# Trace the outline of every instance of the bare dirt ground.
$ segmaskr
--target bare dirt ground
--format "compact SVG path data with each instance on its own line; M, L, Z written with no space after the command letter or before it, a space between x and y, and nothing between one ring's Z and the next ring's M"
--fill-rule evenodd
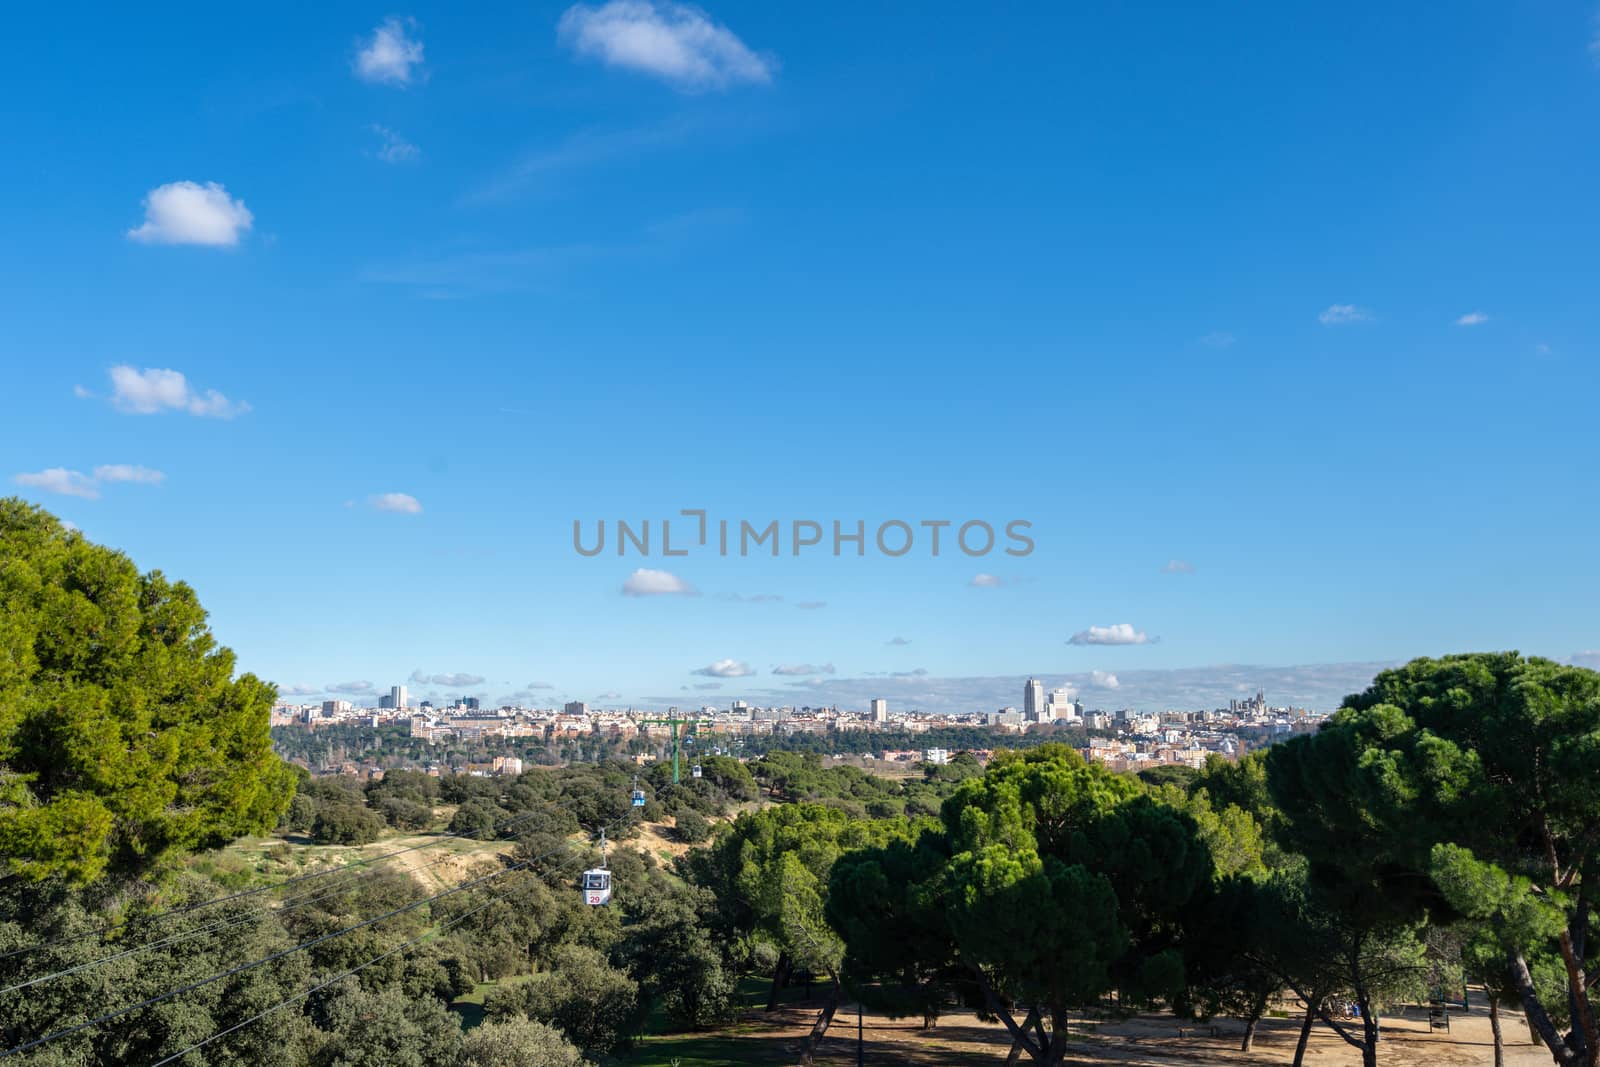
M1185 1023L1188 1036L1179 1036L1180 1023L1171 1016L1147 1015L1124 1021L1099 1023L1075 1042L1069 1064L1121 1064L1130 1067L1177 1067L1181 1065L1291 1064L1301 1019L1263 1019L1251 1053L1241 1052L1242 1022L1218 1019L1219 1036L1202 1035ZM934 1030L922 1030L919 1018L893 1020L868 1012L863 1023L864 1063L943 1067L1004 1062L1011 1044L1002 1025L984 1023L967 1013L945 1015ZM1429 1030L1425 1009L1413 1007L1400 1016L1385 1017L1379 1063L1396 1067L1444 1067L1493 1064L1492 1038L1486 1009L1476 996L1472 1010L1452 1012L1450 1032ZM772 1013L748 1012L732 1045L761 1046L749 1062L790 1062L817 1014L814 1006L797 1002ZM819 1052L818 1064L847 1067L856 1063L856 1016L853 1004L841 1008ZM1502 1010L1507 1067L1542 1067L1552 1062L1548 1052L1533 1045L1521 1014ZM1319 1023L1312 1033L1305 1062L1316 1067L1344 1067L1361 1064L1360 1052ZM693 1059L683 1059L680 1067L692 1067Z

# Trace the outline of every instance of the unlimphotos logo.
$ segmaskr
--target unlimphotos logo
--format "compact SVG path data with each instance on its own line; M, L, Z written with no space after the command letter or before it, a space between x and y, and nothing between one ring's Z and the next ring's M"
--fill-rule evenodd
M1011 557L1028 557L1035 548L1030 520L1017 519L995 524L978 518L958 522L948 519L886 520L869 527L867 520L770 519L754 522L747 519L709 518L706 509L681 509L678 519L594 520L592 532L586 532L584 519L573 519L573 547L579 555L595 558L609 549L618 555L679 557L711 552L719 556L849 554L864 556L871 550L886 557L902 557L915 552L934 557L952 549L970 557L983 557L998 550Z

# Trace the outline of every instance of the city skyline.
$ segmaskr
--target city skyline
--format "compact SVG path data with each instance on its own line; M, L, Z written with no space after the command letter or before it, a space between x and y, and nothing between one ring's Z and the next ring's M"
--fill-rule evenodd
M10 97L52 102L17 114L9 136L21 166L0 175L15 215L0 268L10 302L0 405L0 485L195 588L242 670L317 696L419 676L493 700L520 691L656 705L735 693L914 701L948 707L1016 700L1012 678L1067 680L1111 707L1259 686L1230 664L1260 664L1265 689L1337 701L1370 666L1463 649L1516 649L1562 661L1600 663L1592 537L1600 512L1590 401L1600 380L1591 315L1600 145L1589 131L1600 96L1593 3L1562 2L1516 16L1477 2L1428 19L1376 4L1217 21L1204 11L1040 10L1019 28L954 7L857 7L845 22L794 20L773 9L640 4L524 4L492 15L423 2L394 12L341 2L255 20L234 11L158 27L133 9L19 11ZM784 525L779 554L577 552L573 524L656 521L692 510ZM863 523L870 550L792 552L793 523ZM923 523L974 521L1001 532L993 552L925 551ZM899 521L920 539L905 557L883 551L872 533ZM1028 554L1005 554L1010 522L1028 522ZM636 30L669 47L630 52L613 35Z

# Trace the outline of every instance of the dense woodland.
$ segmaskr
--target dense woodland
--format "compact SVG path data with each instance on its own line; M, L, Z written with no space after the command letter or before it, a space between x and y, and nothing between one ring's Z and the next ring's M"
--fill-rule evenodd
M193 590L69 532L44 511L0 500L0 1050L27 1064L444 1065L506 1067L600 1063L625 1055L653 1018L677 1029L715 1028L734 1018L738 979L814 983L824 994L804 1062L846 997L929 1023L961 1007L1005 1025L1018 1058L1059 1064L1076 1021L1135 1010L1243 1020L1245 1045L1272 998L1287 990L1304 1008L1304 1031L1329 1026L1376 1065L1385 1011L1481 986L1493 1005L1519 1006L1559 1067L1600 1064L1591 982L1600 963L1594 903L1600 837L1600 674L1508 652L1423 659L1382 674L1316 734L1194 772L1118 776L1056 743L997 753L985 767L968 754L902 782L823 763L813 751L703 757L703 777L675 784L662 764L638 775L646 805L631 804L636 767L606 756L497 779L395 771L372 783L310 776L273 755L267 721L273 687L235 669L232 654L215 643ZM615 893L610 907L586 907L574 886L604 830ZM464 839L495 843L440 892L407 872L441 862ZM319 866L322 846L394 841L395 848ZM691 847L679 858L636 846L647 823ZM277 835L258 863L224 847L244 835ZM449 1005L493 981L474 1026Z

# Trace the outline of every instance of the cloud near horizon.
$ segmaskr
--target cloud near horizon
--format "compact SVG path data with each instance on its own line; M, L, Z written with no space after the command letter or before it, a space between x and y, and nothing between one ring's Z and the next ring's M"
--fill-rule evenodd
M474 687L482 684L485 680L483 676L467 673L455 673L429 674L419 669L412 672L408 681L421 685L431 684L451 688Z
M802 664L786 664L774 666L771 673L775 675L786 676L798 676L831 675L835 673L835 667L832 663L818 664L800 663Z
M729 678L750 676L756 673L747 663L730 659L724 659L715 662L705 667L694 669L690 673L697 675L721 678Z
M626 596L639 597L670 595L698 595L693 586L670 572L645 568L638 568L622 584L621 593Z
M1089 645L1141 645L1152 641L1145 632L1135 629L1130 623L1120 623L1107 626L1091 626L1087 629L1074 634L1068 639L1067 644L1082 646Z

